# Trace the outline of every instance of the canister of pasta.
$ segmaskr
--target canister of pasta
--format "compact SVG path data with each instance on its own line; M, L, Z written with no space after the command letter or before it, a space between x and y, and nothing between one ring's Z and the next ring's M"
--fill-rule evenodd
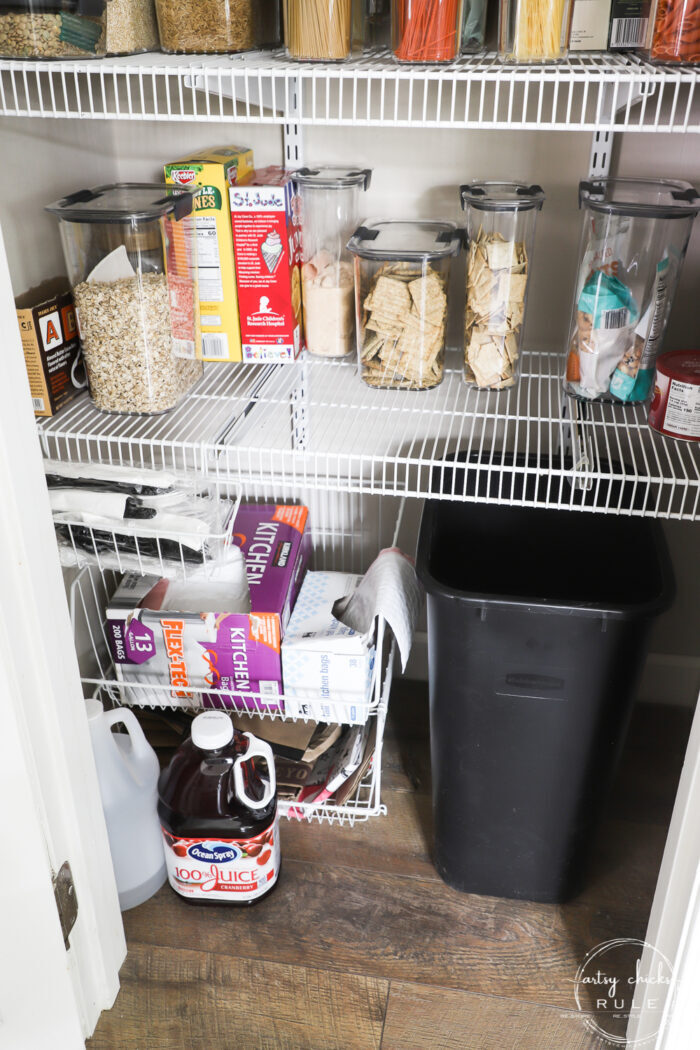
M291 58L303 60L343 60L349 58L353 48L352 18L353 6L352 0L284 0L284 34L287 51Z
M392 0L392 45L395 58L402 62L450 62L455 60L460 52L463 16L463 0Z
M499 13L499 55L507 61L522 62L542 62L558 60L566 57L569 42L572 7L570 0L500 0Z
M648 22L647 35L643 52L646 57L655 62L696 64L700 62L700 7L685 0L652 0L651 15Z
M650 407L648 421L650 426L664 435L683 440L700 440L700 351L674 351L660 356L657 362L654 395Z

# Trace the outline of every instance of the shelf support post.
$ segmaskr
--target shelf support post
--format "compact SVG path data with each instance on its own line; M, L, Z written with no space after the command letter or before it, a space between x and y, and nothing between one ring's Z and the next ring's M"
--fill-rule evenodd
M290 76L286 81L287 92L286 105L286 120L283 127L284 157L284 168L289 169L295 169L303 166L303 127L298 121L300 113L300 95L301 87L298 77Z

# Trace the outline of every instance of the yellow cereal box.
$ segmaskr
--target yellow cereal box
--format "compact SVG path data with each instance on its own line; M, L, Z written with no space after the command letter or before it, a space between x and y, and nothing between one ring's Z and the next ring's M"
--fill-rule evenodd
M166 183L189 187L199 187L200 191L195 200L195 217L197 240L198 273L202 334L202 360L219 362L240 361L242 356L232 234L228 202L228 187L244 180L254 171L253 151L243 147L232 147L199 151L180 161L168 164L164 168Z

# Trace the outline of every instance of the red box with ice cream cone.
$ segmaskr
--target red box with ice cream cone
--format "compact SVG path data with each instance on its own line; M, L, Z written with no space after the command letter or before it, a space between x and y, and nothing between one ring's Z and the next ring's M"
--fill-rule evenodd
M300 355L302 344L300 264L301 257L300 208L291 178L283 168L273 166L257 170L242 184L232 185L229 190L241 331L243 360L256 362L293 361Z

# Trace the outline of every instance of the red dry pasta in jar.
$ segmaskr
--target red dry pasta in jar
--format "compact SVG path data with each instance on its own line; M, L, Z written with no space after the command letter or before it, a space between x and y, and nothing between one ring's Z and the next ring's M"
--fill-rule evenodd
M648 58L662 62L700 63L700 0L657 0L650 24L650 43L647 50Z

